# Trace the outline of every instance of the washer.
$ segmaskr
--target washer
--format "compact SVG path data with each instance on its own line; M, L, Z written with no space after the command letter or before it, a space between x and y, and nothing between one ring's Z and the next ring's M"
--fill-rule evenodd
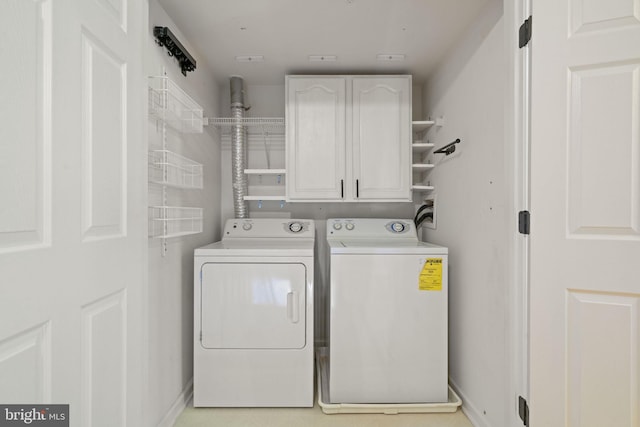
M194 257L194 406L239 407L308 407L313 405L313 272L315 224L310 220L254 219L231 219L226 222L221 241L196 249Z
M413 221L401 219L328 219L327 224L327 240L329 255L330 300L329 309L329 346L328 373L320 376L329 379L327 400L332 403L440 403L448 401L447 301L448 297L448 248L418 241Z

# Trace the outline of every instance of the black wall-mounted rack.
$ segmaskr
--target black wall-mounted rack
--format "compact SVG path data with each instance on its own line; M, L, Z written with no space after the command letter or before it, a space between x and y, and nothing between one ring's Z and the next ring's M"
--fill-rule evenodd
M455 152L456 147L454 146L462 141L459 138L454 141L450 143L435 151L434 150L434 154L437 153L442 153L448 156L454 152Z
M186 76L188 71L194 71L196 68L196 61L182 45L173 33L167 27L155 26L153 32L156 42L160 46L164 46L168 51L168 55L176 58L181 68L182 74Z

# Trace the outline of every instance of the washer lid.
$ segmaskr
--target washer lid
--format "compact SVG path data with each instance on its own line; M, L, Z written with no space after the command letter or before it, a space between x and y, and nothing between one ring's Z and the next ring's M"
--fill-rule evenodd
M427 255L434 254L447 254L449 248L429 243L412 241L362 239L356 240L339 240L329 239L328 244L332 254L423 254Z
M314 241L311 239L251 239L245 238L241 239L229 239L214 243L195 249L194 256L280 256L285 257L306 256L304 257L313 256L314 248Z

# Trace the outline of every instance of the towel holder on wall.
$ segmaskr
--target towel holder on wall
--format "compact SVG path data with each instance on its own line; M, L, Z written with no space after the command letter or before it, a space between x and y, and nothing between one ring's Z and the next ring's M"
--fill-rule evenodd
M447 156L453 153L456 149L455 144L457 144L461 142L459 138L454 141L433 152L435 154L444 154Z

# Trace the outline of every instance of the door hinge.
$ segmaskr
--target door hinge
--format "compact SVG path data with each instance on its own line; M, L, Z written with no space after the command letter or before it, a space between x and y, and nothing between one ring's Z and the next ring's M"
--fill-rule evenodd
M527 19L526 19L519 29L519 49L527 45L531 39L532 35L532 15Z
M524 425L528 427L529 423L529 409L527 401L521 396L519 396L518 408L519 410L519 415Z
M530 212L525 210L524 211L520 211L518 215L518 225L519 233L527 235L530 234Z

